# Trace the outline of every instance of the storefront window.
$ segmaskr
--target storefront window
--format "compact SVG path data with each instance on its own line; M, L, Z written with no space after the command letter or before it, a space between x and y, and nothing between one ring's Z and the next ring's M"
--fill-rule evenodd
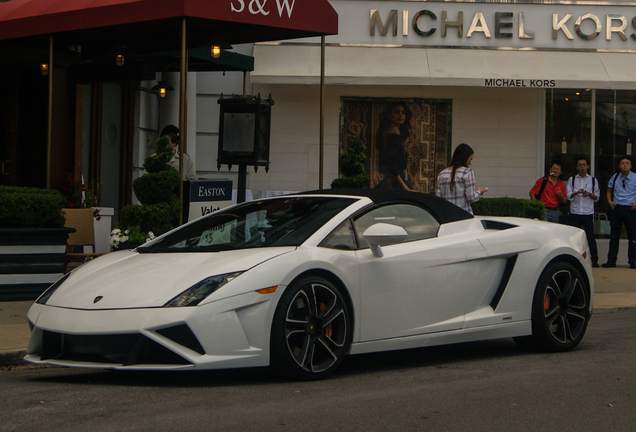
M636 91L596 90L596 111L595 154L596 168L595 173L601 184L605 185L609 179L618 169L618 161L623 155L632 155L632 144L636 138Z
M547 171L552 162L559 162L562 166L564 180L576 172L576 158L580 156L591 157L591 148L592 91L588 89L552 89L547 91L546 98L546 147L545 170Z
M601 197L595 209L600 212L607 212L606 191L607 180L618 170L618 160L625 155L631 156L633 151L633 143L636 138L636 90L599 90L553 89L546 92L546 149L545 166L546 170L553 161L559 161L563 166L563 181L575 173L576 158L583 156L590 158L590 163L593 168L592 174L598 179L601 190ZM591 126L594 117L594 133Z

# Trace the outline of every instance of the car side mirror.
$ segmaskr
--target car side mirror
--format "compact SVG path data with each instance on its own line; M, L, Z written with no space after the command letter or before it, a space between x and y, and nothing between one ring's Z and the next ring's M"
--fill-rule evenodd
M382 258L383 254L381 247L382 246L400 243L405 240L408 234L403 228L395 225L383 223L377 223L368 228L363 234L363 236L369 245L374 256Z

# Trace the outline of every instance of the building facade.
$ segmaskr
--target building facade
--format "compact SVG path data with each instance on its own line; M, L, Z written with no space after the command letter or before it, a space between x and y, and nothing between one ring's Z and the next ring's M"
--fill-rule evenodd
M414 112L411 136L404 142L410 175L422 192L433 191L436 173L449 162L452 149L464 141L476 150L473 165L479 187L489 187L489 196L527 197L531 186L553 160L561 161L566 177L575 173L575 159L581 155L590 158L593 174L603 179L617 170L617 157L631 153L636 117L636 84L631 70L636 63L636 7L630 2L468 2L331 0L339 16L339 35L326 37L325 62L325 173L322 187L327 187L338 174L338 155L358 129L365 129L362 139L367 145L371 175L377 170L379 114L389 103L402 100ZM251 190L312 189L319 187L320 42L317 38L298 41L254 45L255 69L250 78L254 93L271 94L276 103L273 109L271 167L269 172L250 173ZM435 132L430 129L427 104L447 104L448 110L444 125L437 122ZM368 108L354 107L365 102Z

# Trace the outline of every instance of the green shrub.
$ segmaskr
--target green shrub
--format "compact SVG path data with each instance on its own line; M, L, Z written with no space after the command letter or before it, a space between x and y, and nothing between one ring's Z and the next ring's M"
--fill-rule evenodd
M141 205L149 205L161 202L167 202L173 199L175 195L174 191L177 190L181 182L179 171L170 166L169 170L153 173L149 172L133 181L133 190Z
M334 179L331 184L331 189L350 188L365 188L369 187L370 177L364 170L364 165L367 159L364 153L366 147L359 139L350 143L347 150L342 152L339 158L339 167L344 177Z
M59 191L44 189L4 186L0 186L0 228L58 228L64 226L65 219L61 212L62 207L66 201Z
M120 223L123 228L122 231L136 226L144 233L152 232L157 236L169 231L173 228L172 222L179 217L181 210L181 203L177 198L169 202L165 202L148 205L130 205L123 208L120 213Z
M177 222L181 211L181 203L177 194L181 183L180 172L168 164L174 152L168 144L170 138L162 137L157 141L156 154L145 159L144 166L147 173L133 181L133 190L141 205L129 205L120 210L120 223L122 231L128 230L132 234L128 241L132 243L144 243L138 233L143 233L144 240L147 233L151 232L158 236L172 229Z
M525 212L526 218L544 220L545 214L546 209L543 203L537 200L524 200Z
M499 198L483 198L478 201L471 204L474 214L481 216L502 216L519 217L543 220L545 212L545 207L540 201L507 197L501 197Z

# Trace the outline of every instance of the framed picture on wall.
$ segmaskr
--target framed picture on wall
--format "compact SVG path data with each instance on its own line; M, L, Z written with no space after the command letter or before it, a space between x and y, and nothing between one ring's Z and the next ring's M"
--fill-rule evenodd
M371 178L370 188L405 189L434 194L436 174L446 167L448 150L450 145L451 100L376 98L341 98L341 150L346 150L349 144L356 141L362 142L366 146L365 154L367 158L365 169Z

